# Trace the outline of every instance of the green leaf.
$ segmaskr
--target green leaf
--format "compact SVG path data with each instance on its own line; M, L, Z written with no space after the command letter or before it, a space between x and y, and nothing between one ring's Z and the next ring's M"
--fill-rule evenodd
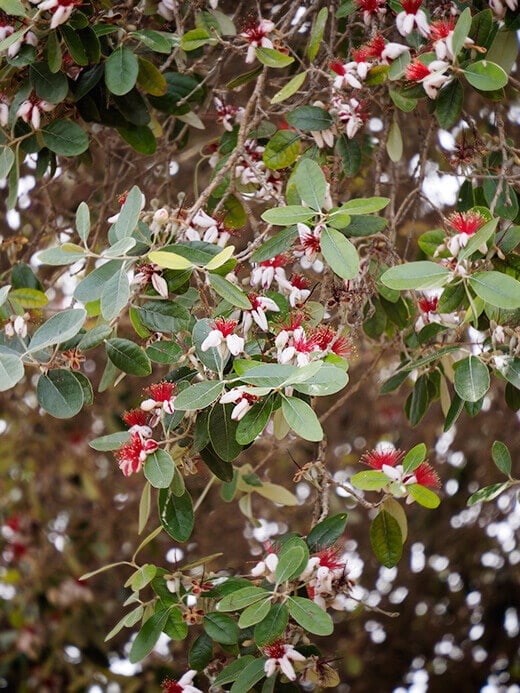
M460 262L468 258L491 238L494 234L499 221L497 217L486 223L474 234L470 237L465 247L460 250L457 258L457 262Z
M144 466L144 475L153 487L162 489L168 488L173 479L175 467L173 460L165 450L159 449L147 456Z
M70 309L57 313L47 320L34 334L31 340L27 353L32 353L36 351L47 347L65 342L75 336L82 327L87 315L85 309Z
M230 693L248 693L258 681L265 677L264 663L267 659L266 657L262 657L256 659L248 664L240 673L233 684L230 690Z
M345 211L350 215L361 215L370 214L380 210L386 207L390 201L389 198L381 197L368 198L352 199L340 207L338 210Z
M469 277L469 284L476 294L478 296L486 302L499 308L511 309L520 307L520 282L508 275L495 271L477 273Z
M285 100L297 92L303 84L307 75L306 71L298 74L294 77L272 97L271 102L272 104L279 103Z
M137 83L146 93L156 97L160 97L166 94L168 86L167 82L164 76L154 64L138 55L138 72Z
M506 86L508 82L508 76L504 69L498 65L487 60L482 60L471 64L462 70L469 84L481 91L494 91Z
M224 386L221 381L206 381L196 383L185 389L175 398L175 410L192 411L199 409L204 409L214 402L223 392Z
M238 622L238 626L243 629L254 625L262 621L269 612L271 607L270 599L253 604L245 609L241 615Z
M209 274L208 277L210 284L217 294L233 305L245 310L251 310L252 306L246 294L240 289L223 277L216 274Z
M40 377L37 386L37 394L38 402L43 409L56 418L63 419L70 418L76 415L81 409L84 402L83 389L79 382L69 370L61 369L55 369Z
M15 156L12 150L8 146L3 146L0 151L0 179L6 179L15 161Z
M122 139L130 145L135 151L141 154L148 155L155 154L157 147L157 141L150 127L144 125L140 126L136 125L129 125L127 126L118 126L117 130Z
M150 654L158 640L166 624L170 611L170 607L157 612L146 621L139 632L132 644L128 657L131 663L136 663L140 661Z
M195 669L198 671L202 671L210 662L213 656L213 641L206 633L202 632L195 640L190 650L188 657L188 664L191 669Z
M239 455L242 450L242 446L236 441L236 433L238 422L231 419L232 405L224 405L216 404L210 412L208 424L208 429L211 443L217 455L226 462L231 462Z
M28 288L13 289L9 295L10 300L25 309L32 309L44 307L48 304L48 298L42 291Z
M124 616L112 629L107 635L104 640L105 643L112 638L117 634L125 627L131 627L135 625L142 617L144 609L142 605L140 604L131 611Z
M407 474L411 473L425 460L426 456L427 449L425 444L423 443L417 445L408 452L404 458L402 463L403 467L403 471Z
M359 257L356 249L351 242L346 239L344 235L337 230L326 227L322 231L320 241L321 251L327 263L335 273L343 279L352 279L356 277L359 271Z
M292 179L296 186L297 191L302 200L313 209L319 211L323 205L326 193L327 182L320 166L314 161L308 158L304 158L298 165L293 175Z
M266 398L255 403L242 419L238 423L236 431L236 440L241 445L247 445L254 441L259 434L263 431L268 422L272 412L273 406L273 402L272 398Z
M256 56L261 63L269 67L276 68L283 68L294 62L294 58L279 51L274 49L261 47L256 47L255 52Z
M315 216L315 212L307 207L303 207L298 205L288 205L288 206L269 209L265 211L261 214L261 218L268 223L283 226L287 226L301 222L302 223L306 223Z
M86 243L90 230L91 226L90 221L90 214L88 206L85 202L81 202L77 209L76 214L76 228L81 239L85 243Z
M278 130L267 144L263 156L263 161L267 168L276 170L285 168L293 164L300 154L300 136L295 132L288 130Z
M342 513L328 517L315 525L308 535L306 541L311 553L318 552L333 545L343 533L346 525L348 516L347 513Z
M418 484L409 484L405 487L414 500L422 506L430 509L434 509L440 505L440 500L436 494L428 488Z
M350 139L343 135L336 140L336 149L341 159L344 173L348 177L352 177L356 175L359 170L361 163L361 149L358 143L355 139Z
M512 483L508 482L497 483L490 485L478 490L478 491L471 495L466 504L470 506L480 502L488 502L493 500L510 487Z
M0 7L3 11L9 15L24 17L28 17L26 11L22 4L19 0L0 0Z
M143 324L150 330L165 333L176 334L187 328L190 320L190 314L183 306L173 301L151 301L142 305L138 310L139 317Z
M312 62L315 58L318 52L323 37L328 15L328 9L324 6L320 11L316 17L311 33L307 54L308 59Z
M118 240L131 236L137 226L141 210L143 206L143 195L138 187L134 185L128 194L121 208L113 228L114 236Z
M14 354L0 351L0 392L8 390L16 385L24 376L24 367L20 357Z
M226 645L233 645L238 641L239 631L238 625L228 614L209 612L204 617L204 630L214 641Z
M482 362L478 357L472 355L454 364L455 375L454 380L454 384L455 390L461 399L471 402L476 402L484 396L490 387L490 377L488 368Z
M305 382L301 383L297 383L293 386L297 391L310 396L325 396L333 394L343 389L347 384L349 379L347 374L344 370L340 370L337 366L324 362L318 373L310 378Z
M238 611L243 609L264 599L272 593L260 587L251 586L241 588L224 596L222 600L218 603L217 608L220 612L233 611Z
M107 340L106 345L107 356L114 365L122 371L129 374L139 376L145 376L150 374L152 370L150 359L138 345L129 340L121 338L114 338Z
M506 445L500 441L494 441L492 447L492 457L495 464L500 471L507 476L511 476L512 462L510 453Z
M34 62L29 69L29 77L31 82L38 97L56 105L64 100L68 92L68 81L66 75L61 72L53 73L50 69L46 62Z
M401 132L397 120L394 118L390 127L386 144L386 149L390 159L394 162L397 162L401 160L403 153L403 141Z
M105 64L105 82L108 89L113 95L123 95L128 93L136 84L139 68L137 59L133 52L126 46L119 46L109 57Z
M261 647L266 644L275 640L283 634L288 623L289 615L288 610L286 605L281 603L276 603L271 606L269 613L265 616L263 620L256 624L254 632L254 639L257 645Z
M146 29L136 31L131 34L134 38L136 38L149 48L155 52L161 53L169 55L172 51L172 43L162 32Z
M463 88L459 80L454 79L442 88L439 92L436 100L435 113L440 126L445 129L449 129L455 125L460 119L462 109L464 94Z
M472 17L470 8L468 6L462 13L458 19L452 36L452 51L454 56L456 57L462 49L471 29Z
M301 573L302 562L308 560L308 551L306 546L295 545L289 547L289 549L280 554L278 563L275 572L276 585L295 578Z
M311 407L305 402L295 397L289 397L283 396L282 401L282 413L289 427L301 437L306 440L317 442L323 440L323 430L315 413Z
M157 573L157 567L152 564L144 564L125 582L124 587L130 587L133 592L138 592L152 581Z
M156 363L167 364L172 364L177 363L184 352L183 348L173 341L162 340L153 343L147 347L146 352L150 359Z
M119 449L123 443L128 442L130 435L128 431L123 431L99 437L89 442L89 446L95 450L100 451L110 451Z
M452 272L439 264L427 261L418 261L395 266L386 271L379 279L387 287L398 290L412 289L419 290L423 290L442 287L450 280Z
M379 512L371 524L370 533L370 539L372 548L376 557L382 565L388 568L394 567L400 560L402 553L402 536L399 524L395 518L384 510Z
M301 106L286 114L286 119L289 124L294 127L304 131L320 131L330 129L333 124L332 118L328 111L317 106ZM311 161L309 158L304 160Z
M69 120L59 119L41 127L41 132L43 141L46 147L53 152L59 155L66 156L76 156L83 153L88 149L89 143L88 137L81 127L76 123Z
M159 509L159 515L161 524L167 533L174 539L179 542L184 542L188 540L192 534L194 523L194 514L191 496L187 490L180 496L175 496L171 489L160 489L158 501Z
M401 111L406 112L411 112L416 108L418 101L417 99L408 97L399 91L395 89L389 89L389 94L391 98L394 103ZM440 93L438 97L439 99Z
M486 55L486 59L498 65L509 75L518 57L518 39L516 31L499 30L491 46Z
M516 358L507 361L506 365L504 369L500 369L500 373L505 377L507 381L517 388L520 388L520 359Z
M354 487L363 490L371 490L378 491L385 487L389 482L389 478L384 472L375 470L368 470L366 471L359 472L352 476L350 481Z
M200 27L188 31L182 36L181 43L181 47L185 52L190 52L199 48L207 44L212 45L215 43L215 39L210 37L209 33L204 28Z
M87 66L89 62L89 58L78 33L68 24L60 24L60 33L73 60L78 65Z
M330 635L334 631L334 626L330 615L318 605L308 599L300 597L289 597L287 603L289 613L296 622L306 631L315 635L324 636Z
M226 684L231 683L237 679L240 674L250 663L259 661L252 656L248 654L231 661L228 665L227 664L218 675L213 683L215 687L218 686L222 686Z
M117 317L121 311L125 308L130 298L130 289L128 277L123 264L117 273L116 273L104 284L100 302L101 314L105 320L110 321Z

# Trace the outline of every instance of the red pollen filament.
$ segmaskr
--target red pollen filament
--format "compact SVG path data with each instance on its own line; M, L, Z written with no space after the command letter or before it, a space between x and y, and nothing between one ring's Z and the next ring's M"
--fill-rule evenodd
M381 35L377 34L372 39L367 45L370 49L370 56L380 58L386 45L384 38Z
M331 69L337 74L341 76L343 76L347 73L342 62L338 60L330 63L330 69Z
M416 14L419 9L420 9L422 4L422 0L401 0L401 4L405 12L409 14Z
M124 413L122 417L124 423L130 427L135 426L142 426L147 425L148 417L148 413L140 409L134 409Z
M406 78L415 81L419 81L427 77L431 74L429 68L417 59L416 59L406 67Z
M291 276L290 282L292 286L298 289L305 289L309 287L310 283L306 278L299 274L295 274Z
M179 683L171 679L166 679L168 680L163 681L161 685L164 693L181 693L185 689Z
M434 22L430 25L431 35L432 42L442 39L447 38L450 32L454 30L455 24L454 18L452 15L448 20L444 19L439 20Z
M224 338L232 334L238 323L237 321L233 320L227 320L223 318L218 318L214 320L215 329L219 330Z
M162 382L153 384L144 390L156 402L165 402L169 401L172 397L175 389L175 384L167 381L162 381Z
M425 297L418 301L418 305L422 312L426 313L433 312L437 312L438 302L439 301L438 297L429 298Z
M355 0L357 7L362 11L367 12L371 14L375 14L385 5L379 0Z
M319 565L327 568L331 570L341 568L345 565L343 561L339 560L339 548L329 547L319 552L318 556L319 558Z
M441 484L439 477L436 471L427 463L423 463L414 471L414 475L418 484L431 487L439 488Z
M251 17L246 21L243 32L246 36L249 42L256 42L260 43L267 33L262 27L260 23L256 20Z
M452 228L456 230L459 233L463 233L469 236L473 234L486 223L486 219L478 212L467 211L469 212L455 212L448 217L448 222Z
M281 639L279 639L268 645L263 648L264 654L273 659L282 659L285 655L285 645Z
M366 62L367 58L372 57L372 50L370 45L362 45L357 49L353 49L351 52L354 61L358 63L362 62Z
M384 465L394 467L401 461L404 456L404 452L396 449L391 449L375 450L375 449L370 452L365 453L361 458L361 462L377 470L381 470Z

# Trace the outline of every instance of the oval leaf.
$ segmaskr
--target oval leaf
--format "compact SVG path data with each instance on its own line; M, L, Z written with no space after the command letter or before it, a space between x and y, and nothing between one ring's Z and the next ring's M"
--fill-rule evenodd
M387 512L383 510L376 517L371 524L370 535L370 539L373 551L380 563L388 568L394 567L399 562L402 552L402 536L399 524L395 518Z
M113 364L122 371L126 373L138 376L144 376L149 375L152 371L152 366L149 358L138 345L129 340L120 338L113 338L106 341L106 349L108 357Z
M337 230L326 227L322 231L320 243L323 255L327 263L336 274L344 279L353 279L359 273L359 257L355 247Z
M55 369L40 377L37 386L37 396L39 404L43 409L56 418L63 419L70 418L76 415L81 409L84 402L84 398L82 386L74 376L72 372L64 369Z
M455 373L454 380L454 384L455 390L461 399L471 402L476 402L484 396L490 387L490 377L488 368L482 362L478 357L472 355L454 364Z
M147 457L143 470L146 478L154 488L168 488L173 479L175 467L172 457L164 450L159 449Z
M331 616L318 605L308 599L300 597L289 597L287 604L289 612L292 617L305 630L316 635L326 636L332 634L334 627Z

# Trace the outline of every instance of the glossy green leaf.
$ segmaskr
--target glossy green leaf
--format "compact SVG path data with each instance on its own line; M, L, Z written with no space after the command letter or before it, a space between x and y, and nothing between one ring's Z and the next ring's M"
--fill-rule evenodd
M300 154L300 137L296 132L289 130L278 130L267 144L263 156L263 161L267 168L276 170L285 168L293 164Z
M520 307L520 282L508 275L495 271L480 272L470 276L468 281L471 287L478 296L488 303L499 308L512 309Z
M490 387L490 377L488 367L477 357L472 355L454 364L455 373L454 382L455 390L461 399L471 402L476 402L484 396Z
M423 290L443 287L450 279L452 273L446 268L436 263L425 261L418 261L395 266L386 271L379 279L386 286L393 289L400 290L410 289Z
M242 419L238 423L235 436L237 441L240 445L247 445L253 442L263 431L268 422L272 412L273 406L273 398L264 398L254 404Z
M132 644L128 657L131 663L136 663L142 660L152 651L160 636L168 619L170 610L168 607L157 612L146 621L143 625Z
M343 279L352 279L357 276L359 269L359 257L356 249L351 242L346 239L344 235L337 230L326 227L322 230L320 242L322 253L327 263L335 273Z
M269 67L276 68L283 68L294 62L294 58L293 57L274 49L261 47L256 47L255 52L256 56L261 63Z
M508 76L502 67L484 59L469 65L463 70L466 79L472 86L481 91L494 91L506 86L508 82Z
M287 206L274 208L266 210L261 214L261 218L268 223L283 226L287 226L301 222L302 223L306 223L315 216L315 212L307 207L303 207L299 205L289 205Z
M6 179L15 161L15 156L13 152L10 148L6 146L2 146L0 150L0 179Z
M67 95L69 86L66 75L62 72L53 73L50 69L46 62L35 62L30 65L29 72L30 80L38 97L56 105L64 100Z
M119 449L124 443L128 442L130 435L128 431L123 431L99 437L89 442L89 446L93 449L99 451L110 451Z
M70 418L76 415L82 408L84 401L83 390L80 383L74 376L71 371L63 369L54 369L45 374L40 376L37 386L37 394L38 402L43 409L56 418L63 419Z
M400 527L398 522L391 514L384 510L381 510L372 522L370 530L370 539L372 548L376 557L382 565L388 568L394 567L400 560L402 553L402 536Z
M114 365L122 371L129 374L139 376L144 376L149 375L152 371L151 363L149 358L139 346L130 340L121 338L113 338L106 341L106 346L107 356Z
M330 129L333 124L332 118L328 111L318 106L300 106L286 114L286 119L289 124L294 127L304 131L320 131ZM313 160L307 159L303 161L311 161Z
M330 635L334 631L334 626L330 615L318 605L310 600L302 597L289 597L287 603L289 613L296 622L306 631L315 635L324 636Z
M472 17L470 8L466 8L459 17L455 26L452 37L452 51L454 56L456 57L462 49L469 34L472 22Z
M65 342L75 336L82 327L87 314L84 308L78 309L70 309L57 313L50 318L34 333L27 351L31 353L47 347Z
M223 394L224 387L222 381L206 381L196 383L185 389L175 398L175 410L192 411L199 409L203 409L207 407Z
M516 31L499 30L496 35L494 40L486 55L487 60L492 62L499 66L509 75L518 57L518 37Z
M214 641L226 645L231 645L237 642L239 634L239 629L237 624L228 614L209 612L204 617L204 630Z
M361 215L370 214L379 211L387 206L390 200L385 197L374 197L370 198L362 198L349 200L349 201L340 207L340 210L346 211L349 215Z
M320 45L323 38L325 28L328 16L328 9L325 7L321 9L316 17L311 33L307 54L308 59L312 62L315 58L319 50Z
M9 353L0 351L0 392L8 390L16 385L24 376L24 367L20 357L13 353Z
M258 681L265 677L264 664L267 658L266 657L262 657L253 660L241 671L230 689L230 693L249 693Z
M344 531L348 517L347 513L341 513L326 518L313 527L307 536L306 541L311 552L318 552L333 545L340 537Z
M142 305L138 310L139 317L143 324L149 329L155 332L159 332L171 334L176 334L187 328L190 320L190 314L187 309L178 303L171 301L151 301Z
M262 621L269 612L270 611L271 603L270 599L258 602L247 607L240 616L238 623L239 628L248 628Z
M119 95L127 94L136 84L139 68L137 59L133 52L127 47L121 45L110 55L105 64L105 82L108 89L112 94Z
M252 307L247 295L243 291L223 277L216 274L209 274L208 277L210 284L217 294L236 307L246 310L250 310Z
M119 271L111 276L103 286L100 305L102 315L105 320L110 321L117 317L122 310L127 306L130 298L130 287L128 277L123 264Z
M194 523L194 514L191 496L187 490L180 496L176 496L170 489L160 489L158 502L159 506L159 515L161 524L167 533L174 539L179 542L184 542L188 540L192 534Z
M143 469L145 477L154 488L168 488L173 479L175 466L172 458L165 450L159 449L153 453L148 455Z
M89 145L88 137L81 127L76 123L69 120L59 119L46 124L41 127L41 132L43 141L46 147L53 152L59 155L68 156L77 156L87 150Z
M264 619L256 624L254 631L254 639L256 644L260 647L275 640L283 634L288 623L289 615L288 610L286 605L281 603L274 603L271 607Z
M196 639L191 647L188 657L188 664L191 669L195 669L198 671L202 671L209 664L213 657L213 641L206 633L202 632Z
M494 441L492 447L492 457L495 464L500 471L507 476L511 476L512 464L511 455L506 445L500 441Z
M470 506L480 502L488 502L493 500L510 487L510 481L507 482L497 483L485 487L472 494L468 500L466 505Z
M166 54L170 54L172 50L172 43L163 33L153 30L145 29L133 32L132 36L140 41L149 48L155 52Z
M272 97L271 102L272 104L281 102L287 99L298 91L303 84L307 75L307 71L298 74L294 77Z
M359 472L352 476L350 481L354 487L363 490L371 490L378 491L385 487L389 482L389 478L384 472L375 470L367 470L365 471Z
M418 484L408 484L406 488L411 497L422 506L431 509L437 508L440 504L440 499L433 491L426 487Z
M460 120L464 95L463 87L459 80L455 79L448 83L439 92L435 104L435 113L440 126L445 129L450 129Z
M343 135L336 140L336 150L340 157L342 162L344 174L348 177L354 177L360 169L362 156L359 144L356 140L347 138L346 135Z
M311 407L304 401L296 398L283 396L282 401L282 410L284 417L291 429L304 439L317 442L323 440L323 430L315 413Z
M404 458L402 463L404 472L408 474L412 473L425 460L426 456L427 449L425 444L422 443L417 445L408 452Z
M236 441L236 433L238 422L231 419L232 405L222 405L217 403L210 412L208 423L208 430L211 443L217 455L226 462L232 462L239 455L242 450L242 446Z
M294 388L299 392L312 396L327 396L340 391L347 385L349 378L347 372L338 368L337 366L330 364L324 363L317 374L307 379L305 382L295 383Z
M297 191L302 200L313 209L319 211L324 203L327 186L325 176L319 165L314 161L308 158L304 158L298 165L292 177L292 179L296 186Z
M304 562L306 555L308 559L308 549L306 552L306 547L296 545L294 546L290 546L288 550L280 554L278 563L276 567L275 574L276 584L278 585L283 582L296 578L301 572L302 560Z
M230 611L239 611L253 604L263 600L271 594L268 591L259 587L252 586L241 588L224 596L217 606L218 610L223 612Z

